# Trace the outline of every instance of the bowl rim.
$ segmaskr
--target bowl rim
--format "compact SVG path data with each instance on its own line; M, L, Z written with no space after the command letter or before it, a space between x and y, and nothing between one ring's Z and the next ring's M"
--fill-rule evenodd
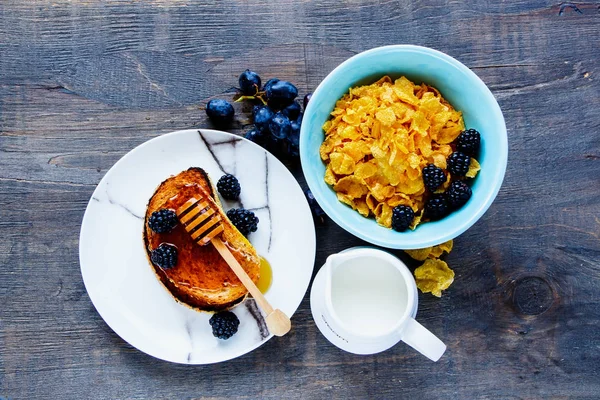
M440 51L422 46L403 44L377 47L359 53L347 59L331 71L320 83L314 91L311 100L319 97L320 93L324 91L326 84L349 65L379 53L396 52L420 53L437 58L442 62L451 65L467 75L473 83L473 86L492 101L491 113L498 122L498 129L502 134L500 140L502 145L497 150L498 165L492 178L496 183L491 191L487 193L480 206L453 229L445 231L445 233L415 240L410 238L413 231L398 232L398 236L391 240L371 235L356 228L345 220L321 195L320 190L316 190L318 183L312 181L306 167L311 162L307 153L308 141L306 124L302 124L300 139L300 156L302 169L308 186L318 203L329 217L338 225L351 234L370 243L391 249L414 249L423 248L439 244L459 236L476 223L489 208L496 197L502 185L507 167L508 151L508 140L505 120L499 105L492 92L482 80L473 71L456 59ZM305 116L312 113L316 103L312 101L307 104L304 121L309 119Z

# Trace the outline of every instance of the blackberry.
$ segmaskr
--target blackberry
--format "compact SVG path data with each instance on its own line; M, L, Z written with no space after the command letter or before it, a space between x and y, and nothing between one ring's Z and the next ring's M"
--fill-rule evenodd
M446 216L449 212L449 206L445 194L434 194L428 200L425 205L424 215L431 220L438 220Z
M456 150L468 155L472 156L476 156L479 150L480 144L480 134L477 130L473 129L469 129L460 133L456 140Z
M252 211L247 210L243 208L234 209L234 208L227 211L227 216L230 220L233 225L245 236L251 233L256 231L259 220Z
M472 194L472 190L465 182L461 181L454 181L449 188L446 193L449 206L453 209L457 209L463 206L470 198Z
M464 176L468 171L471 159L470 156L458 151L451 154L447 159L447 168L452 175L459 176Z
M238 330L240 322L237 316L232 312L228 311L225 311L214 314L210 319L209 322L212 328L212 332L214 336L220 339L226 340L233 336Z
M161 210L153 212L150 217L148 223L150 229L156 233L168 233L178 224L178 220L175 211L168 209L161 209Z
M432 192L438 189L446 180L446 173L442 169L438 167L433 164L429 164L423 168L422 173L425 186Z
M398 206L394 207L392 217L392 227L395 231L402 232L408 229L414 218L414 212L412 208L403 204Z
M175 246L165 243L161 243L158 248L157 248L151 252L151 259L152 263L158 266L163 269L167 269L175 267L177 263L177 249Z
M241 187L236 177L230 174L226 174L219 179L217 183L217 188L219 192L225 199L230 200L237 200L239 197L241 191Z

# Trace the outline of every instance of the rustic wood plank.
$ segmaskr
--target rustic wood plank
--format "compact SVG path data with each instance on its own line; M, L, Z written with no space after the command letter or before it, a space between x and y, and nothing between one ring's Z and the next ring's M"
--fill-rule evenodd
M545 1L453 2L418 1L302 2L233 1L229 3L173 1L131 2L11 0L0 3L0 308L0 397L13 398L320 398L595 398L600 391L600 291L600 202L597 196L600 186L600 79L600 11L597 2L567 3ZM176 129L211 126L201 109L211 97L231 98L238 74L246 68L295 82L303 94L313 89L328 72L349 56L375 46L410 42L440 49L467 64L491 87L503 110L509 131L509 167L502 191L489 211L474 227L457 239L447 260L456 272L456 281L440 300L420 294L419 319L448 343L448 353L435 365L401 344L379 355L361 357L341 352L324 340L312 321L307 297L294 317L292 333L232 362L201 367L188 367L159 362L134 349L114 334L98 315L85 292L78 265L79 224L94 186L121 155L148 139ZM330 222L317 228L317 268L330 253L362 243ZM236 103L237 120L230 131L241 135L249 122L243 106ZM289 166L297 179L305 185L299 166ZM411 267L418 264L396 251Z

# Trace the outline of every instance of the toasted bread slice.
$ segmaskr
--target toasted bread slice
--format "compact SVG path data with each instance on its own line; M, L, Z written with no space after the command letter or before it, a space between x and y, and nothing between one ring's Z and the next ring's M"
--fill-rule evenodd
M243 299L248 292L211 243L201 246L195 243L180 223L171 232L162 234L153 232L148 225L149 218L153 212L166 208L175 210L190 198L205 193L209 194L218 206L218 210L221 215L224 231L220 237L230 248L235 257L254 282L258 281L260 270L260 260L253 246L231 223L223 211L221 203L213 185L205 171L199 168L191 168L163 181L150 199L145 216L144 233L144 242L149 261L151 252L162 243L174 244L178 250L178 261L175 267L166 270L154 265L150 262L160 280L176 299L192 307L207 311L215 311L229 308Z

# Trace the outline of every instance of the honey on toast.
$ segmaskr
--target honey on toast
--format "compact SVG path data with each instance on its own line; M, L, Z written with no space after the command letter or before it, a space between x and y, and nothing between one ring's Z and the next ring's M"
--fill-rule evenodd
M232 252L234 256L255 283L259 281L260 267L260 260L253 246L230 222L223 211L222 206L213 185L205 171L200 168L191 168L163 181L149 201L144 222L144 242L148 259L161 282L177 300L197 309L208 311L215 311L229 308L243 299L248 292L213 245L198 246L180 223L169 233L156 233L149 228L148 220L153 212L165 208L176 210L190 198L205 193L211 196L217 204L223 221L224 232L221 237ZM173 268L163 269L150 262L150 253L162 243L168 243L177 247L178 253L177 265Z

